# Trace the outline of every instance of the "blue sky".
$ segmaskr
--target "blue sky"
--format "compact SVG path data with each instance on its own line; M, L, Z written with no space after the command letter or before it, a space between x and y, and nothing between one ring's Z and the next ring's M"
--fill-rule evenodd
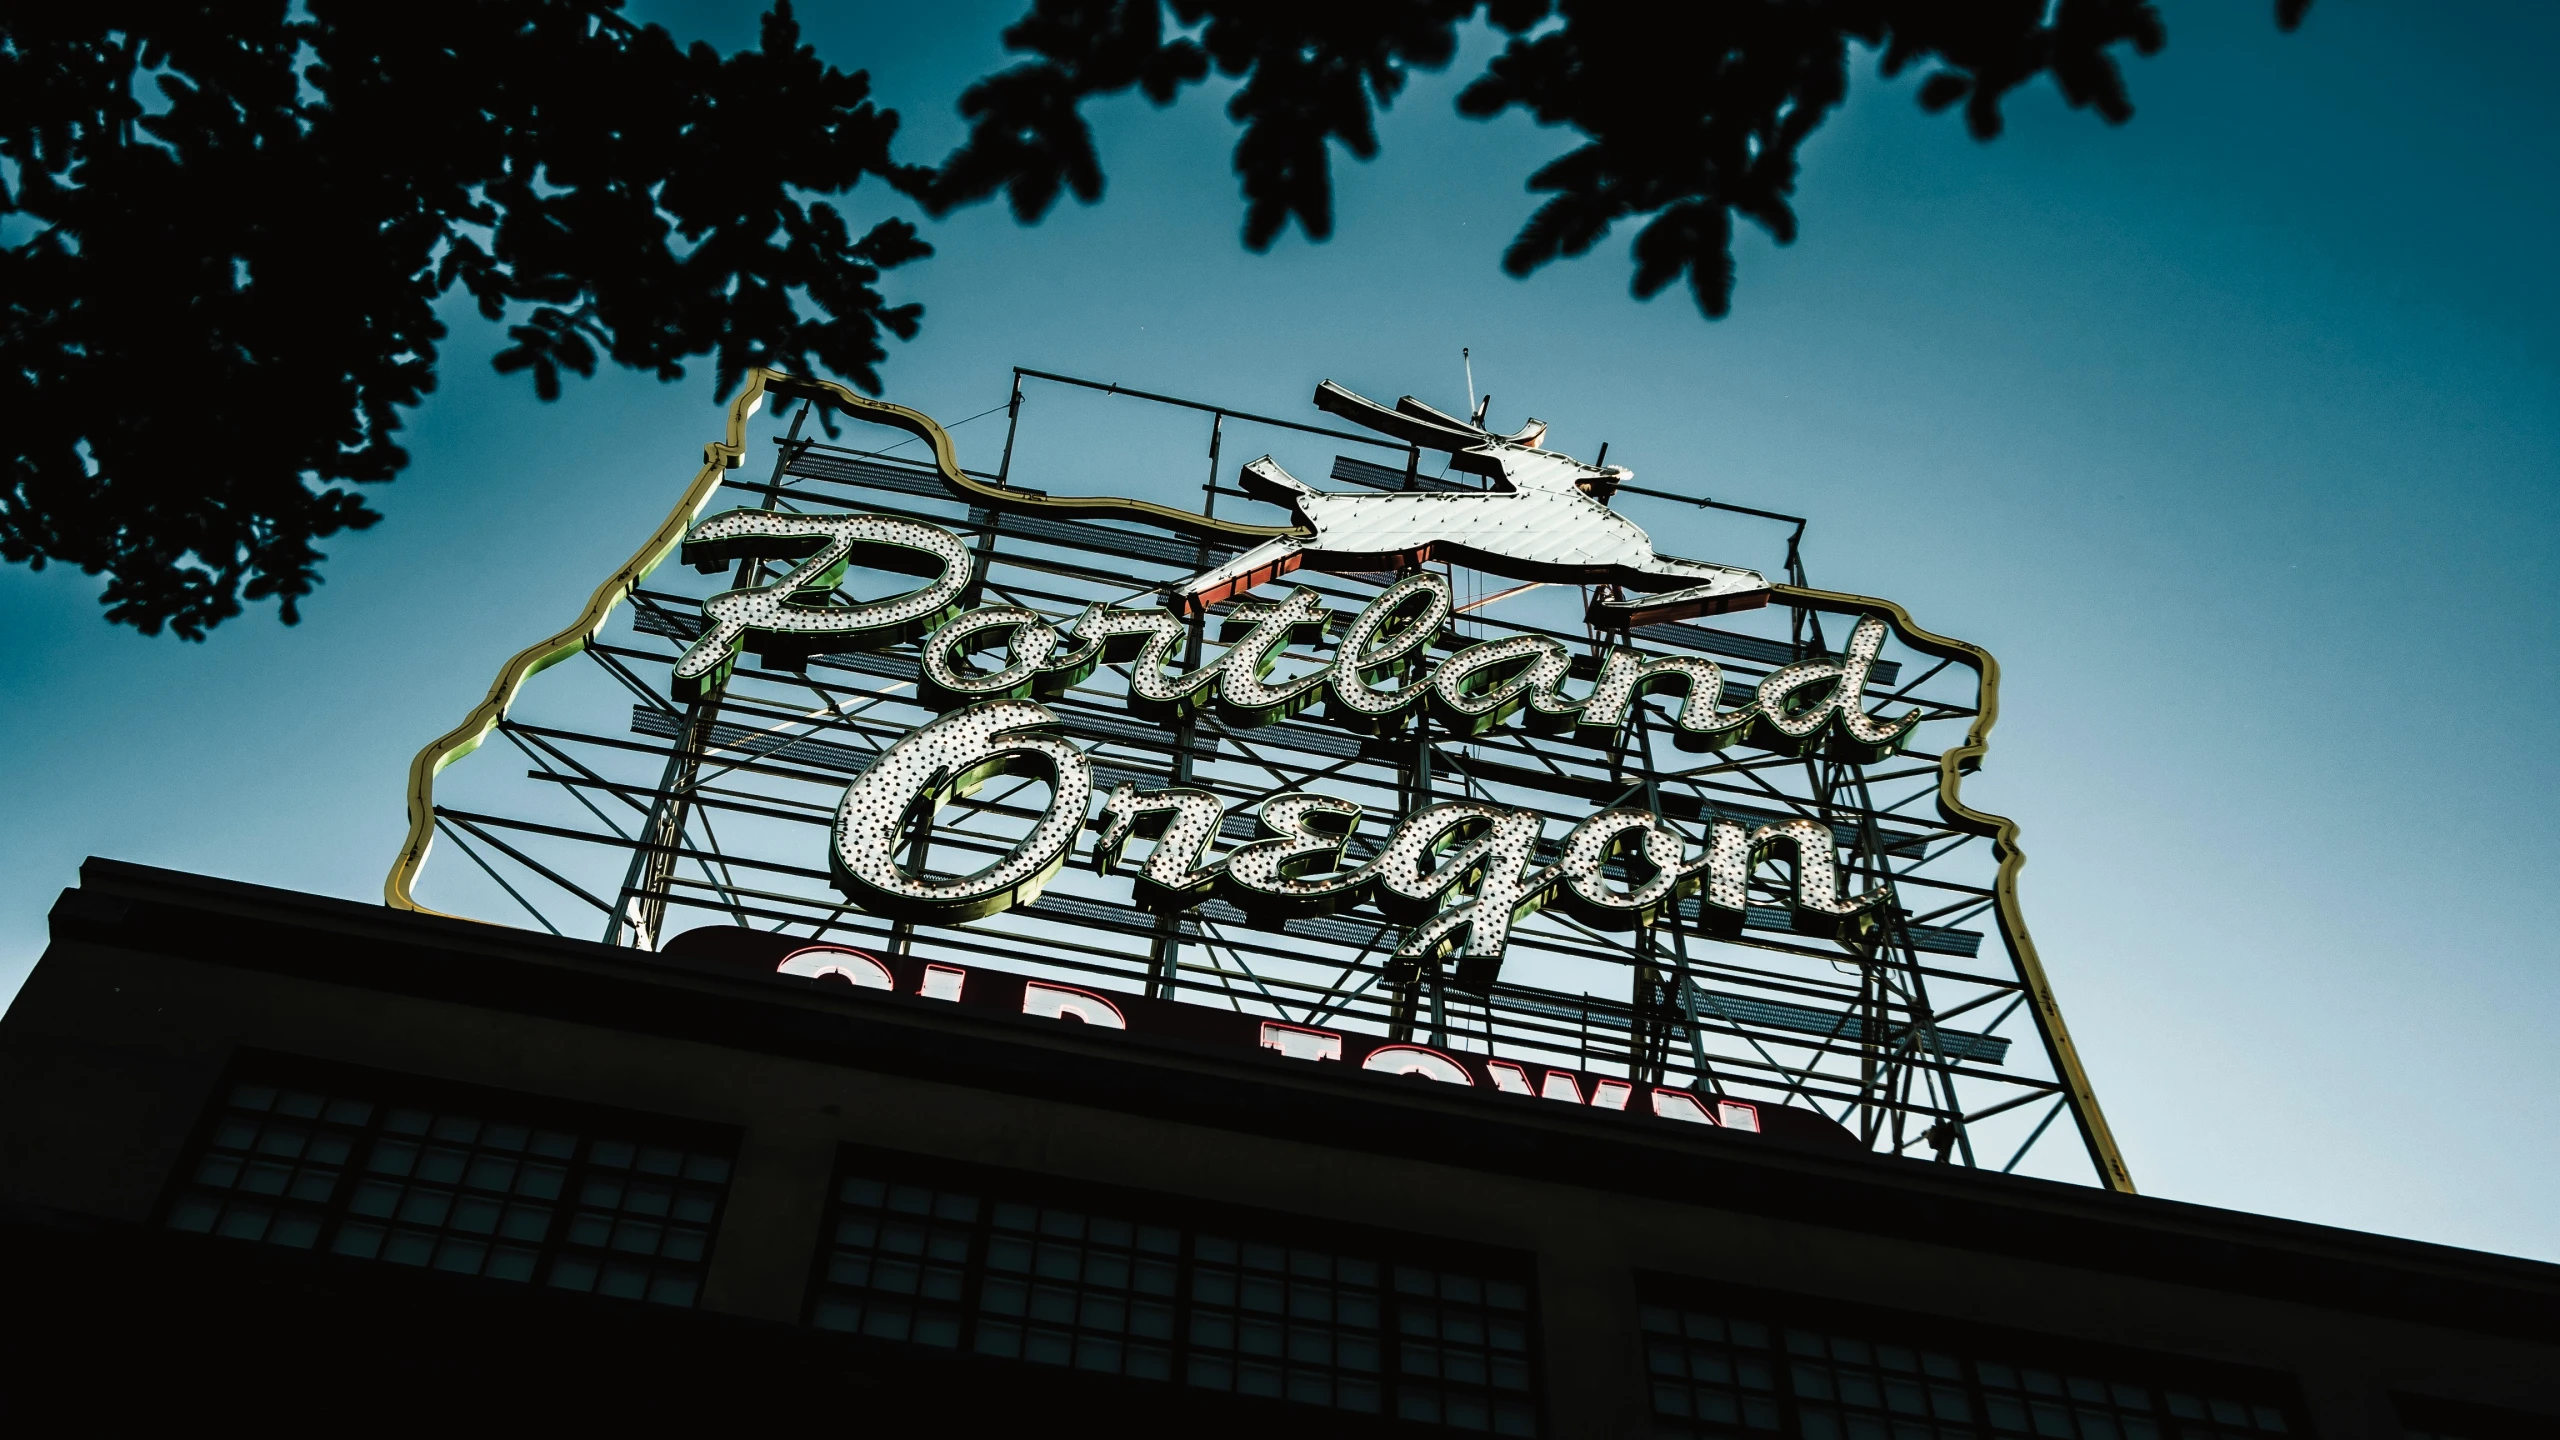
M1458 403L1464 345L1501 421L1535 412L1580 454L1603 440L1646 481L1807 515L1813 582L1902 600L1925 625L1987 645L2004 662L2004 718L1969 798L2023 822L2026 911L2136 1180L2152 1194L2560 1260L2547 1025L2560 1006L2550 928L2534 905L2552 848L2555 538L2560 536L2560 288L2549 265L2560 95L2546 82L2560 11L2323 0L2299 35L2278 36L2263 5L2171 0L2169 50L2130 67L2138 117L2112 130L2036 88L2011 103L2009 134L1985 148L1863 67L1850 104L1807 147L1798 245L1743 241L1734 316L1708 325L1681 296L1628 299L1623 234L1589 258L1513 282L1495 260L1531 203L1520 180L1569 141L1522 120L1460 121L1449 102L1488 44L1414 86L1385 119L1380 160L1339 164L1339 238L1248 255L1214 92L1160 113L1126 100L1097 111L1110 195L1025 231L992 206L925 227L940 253L889 281L928 308L922 338L893 352L887 394L953 421L1000 402L1013 363L1298 415L1316 379ZM0 986L12 992L44 944L44 911L90 853L369 900L398 842L406 757L468 709L504 655L563 622L688 478L720 418L707 367L676 385L615 373L545 405L486 366L495 337L457 310L440 391L411 420L412 470L375 496L386 523L333 544L327 583L295 629L258 614L193 647L105 626L87 576L0 569L0 734L16 764L0 866ZM907 114L905 154L936 159L957 136L956 92L995 63L1011 5L811 8L811 38ZM752 40L750 6L647 4L636 13L728 47ZM1132 444L1128 492L1196 496L1197 468ZM1665 548L1773 566L1744 532L1709 531ZM898 208L866 189L858 217Z

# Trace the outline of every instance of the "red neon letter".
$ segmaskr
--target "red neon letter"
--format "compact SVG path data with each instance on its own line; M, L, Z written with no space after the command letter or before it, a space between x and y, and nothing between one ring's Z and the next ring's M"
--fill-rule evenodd
M1343 1053L1342 1036L1335 1033L1265 1020L1260 1027L1260 1046L1289 1057L1308 1061L1341 1060Z
M815 979L831 976L840 978L857 987L894 990L895 982L887 967L869 953L833 946L806 947L788 955L778 964L777 973Z
M1652 1111L1658 1117L1704 1125L1716 1123L1696 1096L1687 1091L1656 1087L1652 1093Z
M1388 1045L1372 1051L1363 1063L1362 1069L1400 1075L1418 1074L1439 1082L1471 1086L1474 1082L1462 1065L1445 1055L1426 1047L1411 1045Z
M1098 994L1077 988L1034 981L1026 984L1022 1013L1057 1019L1073 1019L1093 1026L1122 1030L1127 1028L1125 1018L1116 1006Z

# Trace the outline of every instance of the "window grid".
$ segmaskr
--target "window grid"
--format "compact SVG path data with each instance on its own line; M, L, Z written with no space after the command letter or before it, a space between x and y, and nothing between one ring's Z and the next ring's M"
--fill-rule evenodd
M2139 1361L2093 1361L2079 1365L2035 1366L1979 1357L2016 1348L1985 1344L1929 1348L1744 1318L1686 1305L1655 1303L1641 1307L1657 1438L1791 1436L1795 1440L2254 1440L2291 1433L2285 1408L2261 1396L2235 1399L2236 1386L2200 1387L2128 1377Z
M172 1229L367 1260L680 1306L695 1304L729 1175L730 1159L705 1147L642 1142L638 1125L603 1118L551 1128L536 1122L544 1103L495 1097L433 1107L385 1102L398 1081L349 1079L325 1086L244 1082L230 1086L182 1170L164 1221Z
M1377 1414L1384 1408L1381 1266L1371 1259L1204 1234L1194 1239L1185 1381L1191 1386Z
M338 1198L347 1165L377 1108L369 1101L350 1096L243 1084L234 1088L202 1145L186 1186L167 1219L172 1228L308 1250L318 1242L332 1202Z
M850 1177L840 1182L836 1223L813 1320L822 1327L949 1348L960 1344L967 1266L982 1205L976 1196Z
M1536 1435L1537 1388L1530 1351L1531 1305L1527 1284L1473 1270L1445 1270L1382 1258L1400 1247L1284 1244L1271 1226L1162 1224L1138 1217L1145 1204L1058 1205L1023 1197L1029 1183L970 1180L953 1185L881 1178L916 1167L886 1158L852 1154L839 1185L831 1239L822 1248L809 1318L816 1326L875 1338L1488 1434Z
M974 1345L979 1353L1160 1381L1171 1379L1180 1232L1174 1229L1007 1200L993 1209Z
M1458 1429L1490 1429L1506 1435L1535 1433L1525 1396L1529 1388L1528 1340L1525 1287L1520 1284L1399 1265L1396 1269L1401 1368L1406 1378L1398 1400L1401 1419L1440 1420Z

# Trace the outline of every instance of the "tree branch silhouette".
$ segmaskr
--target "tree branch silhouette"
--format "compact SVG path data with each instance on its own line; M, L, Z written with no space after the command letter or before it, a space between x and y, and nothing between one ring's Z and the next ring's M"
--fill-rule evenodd
M873 177L937 215L1001 193L1023 223L1105 191L1084 105L1132 89L1161 107L1214 74L1230 79L1246 246L1265 250L1293 223L1315 241L1333 233L1332 151L1377 155L1376 113L1456 55L1463 25L1487 24L1507 42L1456 103L1478 119L1518 109L1581 140L1526 181L1544 200L1500 258L1514 276L1584 253L1631 220L1634 293L1646 298L1683 281L1706 316L1730 309L1736 217L1791 243L1801 146L1845 98L1853 49L1879 52L1885 74L1918 73L1917 102L1993 138L2007 97L2039 78L2112 124L2132 113L2117 57L2157 51L2164 35L2152 0L1733 0L1683 7L1530 0L1040 0L1003 38L1031 58L973 84L958 101L970 134L939 169L895 162L896 113L875 106L866 73L835 70L804 44L787 0L764 17L759 46L728 56L621 18L619 0L450 0L429 15L348 0L93 3L0 11L0 394L18 439L0 495L0 560L103 574L107 619L189 639L267 599L290 624L320 579L320 540L379 520L359 491L402 470L401 417L435 387L443 298L458 289L508 337L494 364L550 399L605 360L674 380L705 356L723 393L753 364L832 372L876 392L887 336L914 336L922 307L884 298L881 275L932 252L904 218L858 227L829 201ZM2310 0L2275 0L2279 27L2298 26Z
M760 45L729 57L621 19L617 0L450 0L428 12L340 0L184 5L101 0L81 5L12 7L0 24L0 154L16 171L0 200L11 242L0 246L0 396L17 439L0 501L0 559L102 573L109 620L189 639L269 598L289 624L320 578L318 541L379 519L354 486L386 482L405 466L400 413L433 389L440 341L437 300L458 286L510 339L495 363L554 399L564 372L591 376L601 356L673 380L706 355L724 393L754 364L827 369L876 391L885 335L913 336L922 307L883 299L880 274L931 252L908 221L888 218L861 232L827 200L869 177L918 188L925 173L891 161L897 115L872 103L867 75L834 70L804 45L787 2L764 17Z
M1918 103L1931 113L1961 108L1969 132L1986 141L2000 134L2003 102L2022 86L2049 76L2066 102L2118 125L2133 113L2117 54L2155 54L2166 37L2153 0L1731 0L1687 6L1633 5L1602 0L1311 0L1277 6L1254 0L1040 0L1003 38L1031 58L978 82L961 99L972 129L924 194L935 214L1003 193L1022 222L1036 222L1067 192L1090 204L1102 195L1103 174L1081 106L1135 88L1160 107L1213 72L1239 83L1226 109L1242 131L1232 156L1245 201L1243 244L1265 250L1293 219L1316 242L1332 234L1331 146L1364 160L1378 153L1374 116L1400 96L1412 71L1441 69L1456 55L1460 27L1481 20L1510 39L1458 97L1460 113L1486 120L1516 107L1585 141L1527 178L1530 190L1549 195L1501 256L1514 276L1587 252L1624 220L1644 220L1632 244L1634 294L1648 298L1683 278L1703 314L1719 318L1732 304L1734 220L1750 220L1783 245L1797 238L1793 199L1802 144L1846 97L1852 48L1877 51L1887 77L1919 71ZM2275 0L2278 25L2297 27L2311 0Z

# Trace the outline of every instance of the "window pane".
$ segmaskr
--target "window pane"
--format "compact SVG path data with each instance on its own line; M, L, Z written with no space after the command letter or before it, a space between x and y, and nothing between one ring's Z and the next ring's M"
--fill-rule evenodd
M1951 1322L1912 1317L1900 1321L1822 1320L1820 1302L1782 1297L1712 1299L1701 1287L1697 1303L1727 1309L1725 1318L1681 1302L1685 1284L1647 1278L1637 1316L1661 1434L1692 1435L1691 1424L1793 1433L1811 1440L1981 1440L1975 1417L1987 1422L1997 1440L2169 1440L2153 1409L2157 1399L2181 1419L2218 1421L2216 1430L2179 1429L2176 1440L2227 1440L2245 1423L2267 1431L2259 1412L2282 1425L2281 1404L2163 1389L2155 1372L2186 1363L2168 1357L2021 1365L2016 1359L2070 1348L2052 1337L2024 1335L1999 1343L1993 1358L1964 1354L1949 1346ZM1765 1359L1772 1337L1787 1361L1775 1368ZM1734 1309L1763 1311L1757 1319L1732 1315ZM1507 1375L1496 1365L1497 1393Z
M554 1101L479 1093L466 1105L425 1100L435 1083L387 1074L360 1081L339 1076L323 1084L242 1083L222 1094L198 1153L182 1158L180 1173L190 1181L172 1200L165 1223L173 1229L522 1284L542 1276L554 1285L688 1307L695 1302L729 1167L725 1157L652 1137L635 1137L629 1124L616 1121L617 1135L592 1142L577 1128L539 1119L565 1112ZM680 1205L690 1224L676 1231L636 1218L617 1235L610 1215L590 1212L554 1232L551 1201L575 1187L609 1211L630 1197L661 1214ZM677 1157L690 1180L680 1193L644 1174L627 1188L621 1170L647 1153ZM617 1244L627 1258L618 1269L578 1250ZM281 1207L224 1196L275 1196Z
M1406 1400L1474 1433L1535 1434L1537 1376L1530 1357L1531 1290L1523 1277L1489 1275L1474 1267L1389 1263L1421 1246L1378 1244L1378 1255L1264 1232L1263 1223L1191 1225L1197 1202L1135 1199L1126 1205L1046 1192L1035 1176L955 1181L929 1162L848 1150L808 1317L816 1327L967 1349L981 1356L1196 1387L1363 1415L1404 1414Z

